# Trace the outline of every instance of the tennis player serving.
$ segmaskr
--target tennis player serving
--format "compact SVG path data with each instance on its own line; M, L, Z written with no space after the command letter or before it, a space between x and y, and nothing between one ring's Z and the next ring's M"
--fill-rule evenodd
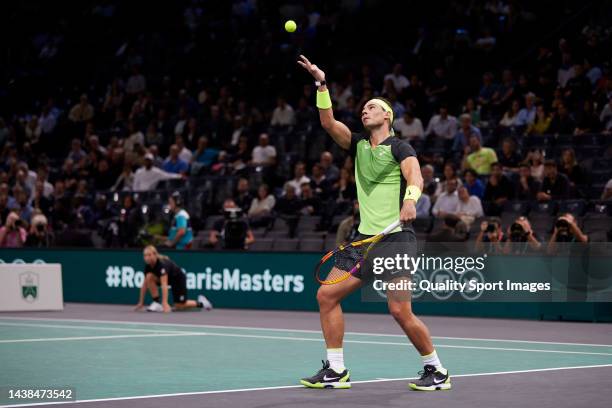
M423 181L415 151L409 143L393 136L393 111L389 102L382 98L374 98L365 103L361 115L364 130L363 134L353 134L346 125L334 119L331 99L325 80L325 73L304 56L300 56L299 64L314 77L318 89L316 99L321 125L340 147L350 152L355 164L355 172L361 220L358 241L378 234L399 219L402 224L391 233L385 235L368 257L393 257L398 254L416 256L416 236L410 224L416 217L416 203L422 193ZM301 384L311 388L350 388L350 374L344 363L343 349L344 321L340 302L347 296L374 279L372 268L365 266L336 284L322 285L317 292L321 324L327 350L327 359L322 368L314 376L302 379ZM429 391L451 389L451 382L448 372L442 365L433 346L428 327L412 312L410 292L394 290L386 292L389 311L421 355L424 366L420 378L409 383L411 389ZM361 255L362 247L348 247L336 254L334 266L329 275L341 275L345 271L351 270ZM412 278L409 270L386 270L379 278L387 282L399 282Z

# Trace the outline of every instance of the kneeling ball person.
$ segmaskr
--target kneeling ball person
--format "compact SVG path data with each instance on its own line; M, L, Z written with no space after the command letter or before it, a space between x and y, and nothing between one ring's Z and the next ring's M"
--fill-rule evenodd
M134 310L140 310L144 305L144 299L147 289L150 291L153 301L146 311L155 312L170 312L171 310L168 300L168 285L171 285L175 310L183 310L193 308L204 308L207 310L212 310L212 305L204 295L199 295L197 301L187 299L186 276L176 264L166 256L159 254L157 250L154 246L150 245L144 248L143 254L145 265L145 278L140 290L139 302ZM159 296L158 285L161 286L162 293L161 304Z

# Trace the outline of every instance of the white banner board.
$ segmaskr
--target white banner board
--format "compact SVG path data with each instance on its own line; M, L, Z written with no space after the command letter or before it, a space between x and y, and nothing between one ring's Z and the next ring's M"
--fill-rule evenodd
M0 311L34 311L63 310L63 297L61 264L0 264Z

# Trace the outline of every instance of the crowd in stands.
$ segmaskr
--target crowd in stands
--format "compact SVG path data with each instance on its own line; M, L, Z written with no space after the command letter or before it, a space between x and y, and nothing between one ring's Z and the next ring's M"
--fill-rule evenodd
M417 204L417 231L435 241L472 239L479 243L508 241L515 223L523 229L525 241L556 240L562 228L557 225L562 218L576 241L594 239L582 230L585 213L607 219L598 228L608 228L612 208L612 31L594 24L575 27L554 42L541 40L548 32L534 30L534 24L552 17L529 9L527 2L477 1L466 7L451 1L445 24L456 28L451 40L433 34L433 30L419 28L394 58L361 57L362 64L349 67L330 56L319 62L314 47L329 36L347 40L341 28L371 11L366 8L343 9L313 2L305 6L286 3L274 11L280 17L297 16L302 28L293 40L266 26L254 39L245 35L269 9L255 1L235 1L211 10L201 2L191 1L177 14L181 34L160 39L154 26L137 40L133 35L116 50L103 47L96 51L108 66L90 69L105 80L68 76L57 68L77 32L28 36L40 50L19 60L21 76L33 75L35 66L48 66L46 81L61 77L61 91L50 84L39 88L1 89L0 138L0 247L96 246L119 247L138 246L166 233L172 218L166 204L173 191L180 193L196 242L191 248L223 247L227 212L239 209L246 224L241 233L246 247L252 247L270 231L282 230L288 239L300 238L302 233L337 234L338 242L350 239L359 221L353 159L336 146L321 129L314 101L315 87L293 62L295 49L312 50L314 62L329 65L329 79L335 117L356 132L361 131L360 109L373 95L390 99L396 118L393 126L397 136L409 141L417 150L425 182L424 194ZM122 9L120 4L106 2L87 11L93 25L106 27ZM162 47L184 50L173 65L152 51ZM531 40L532 50L525 54L507 45L510 38ZM360 55L360 40L355 37L340 54ZM529 223L530 214L546 213L548 225ZM469 81L454 70L469 66ZM602 230L602 240L610 239L610 230Z

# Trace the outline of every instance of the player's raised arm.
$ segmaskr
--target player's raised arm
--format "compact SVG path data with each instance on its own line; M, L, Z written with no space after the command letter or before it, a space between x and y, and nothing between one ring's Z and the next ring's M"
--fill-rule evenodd
M304 56L300 54L300 60L297 62L312 75L318 88L317 93L317 106L319 110L321 125L340 147L346 149L350 149L351 139L351 131L346 125L341 122L334 119L331 100L325 81L325 74L317 65L313 64Z

